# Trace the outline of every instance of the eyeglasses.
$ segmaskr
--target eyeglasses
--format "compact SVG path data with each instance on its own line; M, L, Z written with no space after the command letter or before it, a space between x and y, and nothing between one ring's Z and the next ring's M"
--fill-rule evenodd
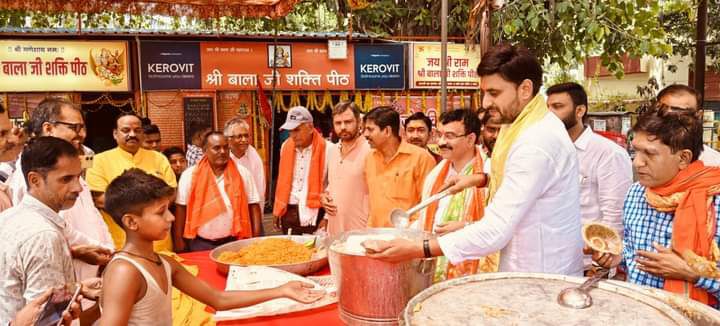
M457 134L450 132L446 132L448 133L439 133L439 137L448 140L452 141L452 140L469 135L469 133L464 134L460 135L455 135Z
M78 133L83 130L85 130L85 125L82 123L71 123L60 121L50 121L50 123L63 125L74 131Z
M231 140L248 139L251 137L247 134L241 134L239 135L228 135L225 137Z

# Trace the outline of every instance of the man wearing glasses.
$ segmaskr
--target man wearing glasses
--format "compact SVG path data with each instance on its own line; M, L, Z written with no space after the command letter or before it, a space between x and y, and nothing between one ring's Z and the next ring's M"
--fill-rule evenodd
M123 113L116 119L116 127L113 131L113 136L119 147L97 154L94 159L93 166L87 170L87 181L95 201L95 205L100 209L104 209L104 193L109 183L128 169L137 168L162 179L171 187L177 188L177 180L168 160L162 153L152 150L147 150L141 147L144 136L141 119L133 113ZM103 214L104 219L108 226L116 248L122 248L125 241L125 233L112 219L109 215ZM155 242L154 247L156 251L172 251L173 247L170 235L164 240Z
M703 117L703 111L700 106L702 102L701 96L694 88L680 84L675 84L666 87L657 94L656 101L656 109L662 109L674 111L684 111L695 112L696 116L702 121ZM720 166L720 153L708 145L704 145L699 158L706 166Z
M459 175L469 175L483 173L484 161L481 148L475 144L480 135L481 123L474 111L463 109L447 111L441 115L438 128L440 137L438 143L443 160L433 168L424 180L422 195L423 200L441 191L444 185L448 184L449 180ZM469 187L451 196L446 197L431 205L420 213L419 223L423 223L423 230L441 235L448 232L454 224L460 227L481 219L484 214L485 191L481 188ZM497 272L498 257L495 253L488 256L456 264L450 264L443 256L438 262L435 277L435 281L470 275L479 272Z
M82 175L79 180L82 189L72 207L58 212L68 225L65 236L71 247L76 278L80 280L97 277L98 264L103 264L107 262L113 245L111 236L106 225L103 221L101 214L94 205L90 189ZM59 138L68 141L79 151L83 150L83 145L86 135L84 120L80 110L73 102L57 97L47 97L32 112L29 122L29 132L35 137L47 136ZM18 205L27 193L27 184L21 168L22 155L16 162L17 166L14 173L9 177L8 184L11 190L14 205Z
M260 205L261 211L264 207L265 201L266 181L264 164L256 149L250 143L250 126L246 120L239 117L235 117L226 123L224 129L224 134L228 141L230 149L230 157L235 163L244 167L252 174L255 187L260 198Z

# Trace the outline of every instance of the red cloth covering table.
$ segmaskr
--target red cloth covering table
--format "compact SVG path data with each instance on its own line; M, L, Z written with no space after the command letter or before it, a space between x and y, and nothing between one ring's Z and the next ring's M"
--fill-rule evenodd
M218 325L281 325L285 326L290 325L320 325L324 326L343 325L339 317L339 313L337 304L333 304L327 306L306 311L269 317L264 317L240 320L219 322ZM201 251L197 252L185 253L178 255L184 259L183 264L192 265L196 265L199 270L197 276L201 279L217 289L224 290L226 283L226 276L217 271L215 264L209 257L209 251ZM318 273L318 275L325 275L329 274L329 268L326 268ZM207 307L208 311L214 312L211 308Z

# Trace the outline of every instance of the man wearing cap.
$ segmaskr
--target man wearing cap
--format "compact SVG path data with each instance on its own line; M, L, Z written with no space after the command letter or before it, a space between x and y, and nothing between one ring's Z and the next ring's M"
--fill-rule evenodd
M275 226L286 234L290 228L292 234L313 233L319 229L324 229L327 223L323 216L320 199L324 188L327 166L326 160L329 147L322 135L313 128L313 116L306 108L299 106L290 109L286 121L279 129L289 131L290 137L283 144L280 151L279 173L277 180L273 213Z

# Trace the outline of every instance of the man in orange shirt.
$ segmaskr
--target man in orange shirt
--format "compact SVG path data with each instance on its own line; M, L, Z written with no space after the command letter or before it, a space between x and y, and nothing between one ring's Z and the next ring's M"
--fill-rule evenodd
M368 186L370 202L370 212L368 220L368 227L391 227L390 213L395 207L406 210L420 202L423 180L435 165L435 160L426 150L402 141L399 134L400 122L399 114L391 107L381 106L373 109L364 118L364 134L373 150L367 158L365 163L366 181Z

